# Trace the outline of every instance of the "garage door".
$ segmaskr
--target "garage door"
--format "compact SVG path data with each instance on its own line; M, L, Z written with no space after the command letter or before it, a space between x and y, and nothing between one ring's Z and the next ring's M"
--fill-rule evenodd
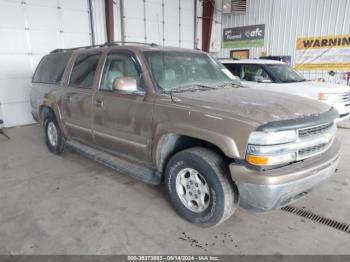
M3 118L6 127L28 124L33 122L30 111L29 96L31 78L36 66L43 55L56 48L65 48L91 44L91 31L88 0L27 0L23 1L17 0L0 0L0 109L0 118Z
M144 1L136 0L128 0L124 2L124 37L125 41L134 41L152 43L156 43L161 45L181 47L190 48L194 48L194 11L195 5L194 0L148 0Z

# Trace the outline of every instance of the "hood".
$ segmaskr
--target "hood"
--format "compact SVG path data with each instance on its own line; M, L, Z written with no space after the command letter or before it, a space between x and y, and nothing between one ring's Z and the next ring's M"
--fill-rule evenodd
M297 96L273 92L247 88L221 88L223 89L188 92L174 93L172 95L173 102L190 106L194 108L211 114L253 121L259 124L261 124L273 121L284 120L299 118L306 116L321 114L330 110L330 106L320 102Z
M350 86L345 85L326 82L309 81L305 81L303 82L287 83L283 83L279 85L284 85L287 87L292 86L296 88L301 88L305 89L306 88L310 88L318 92L337 93L339 93L350 92Z

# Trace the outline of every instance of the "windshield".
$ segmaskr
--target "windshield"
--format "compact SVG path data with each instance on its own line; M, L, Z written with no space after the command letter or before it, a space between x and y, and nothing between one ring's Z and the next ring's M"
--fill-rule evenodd
M274 77L278 79L279 81L288 83L291 82L300 82L305 81L305 80L299 73L289 66L285 64L268 64L266 65L274 76Z
M237 85L242 86L239 80L233 79L235 78L226 68L213 58L206 54L202 53L181 52L165 51L149 51L144 54L153 77L160 89L164 91L172 91L181 88L188 88L209 87L216 88Z

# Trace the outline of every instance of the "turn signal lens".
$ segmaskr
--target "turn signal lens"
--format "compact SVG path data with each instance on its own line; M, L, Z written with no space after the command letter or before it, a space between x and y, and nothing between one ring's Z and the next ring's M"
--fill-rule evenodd
M324 93L319 93L319 100L327 100L326 94Z
M268 164L268 157L258 156L251 155L247 155L246 159L248 163L252 164L253 165L260 166L264 166Z
M289 163L294 162L296 159L296 154L294 153L286 153L288 154L284 154L273 156L266 156L252 155L248 154L246 157L246 161L250 164L257 166L274 166Z

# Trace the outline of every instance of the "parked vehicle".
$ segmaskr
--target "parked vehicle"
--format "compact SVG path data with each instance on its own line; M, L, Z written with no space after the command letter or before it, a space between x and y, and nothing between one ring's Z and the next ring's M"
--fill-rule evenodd
M284 206L304 195L334 173L338 162L340 146L335 137L336 128L334 122L338 114L333 108L317 101L288 95L245 88L215 59L203 52L176 48L166 48L155 45L110 43L100 46L52 51L41 60L33 77L31 92L31 102L33 117L43 125L48 149L55 154L61 154L67 146L121 173L126 174L147 183L157 185L164 181L171 203L178 213L190 222L204 226L213 226L227 219L233 214L239 203L246 209L256 211L266 211Z
M245 86L256 89L273 91L305 97L324 102L335 108L339 113L339 117L336 121L341 121L350 117L350 87L345 85L335 84L323 82L308 81L291 67L284 63L279 61L258 59L244 59L240 60L222 59L221 61L234 75L239 77Z

